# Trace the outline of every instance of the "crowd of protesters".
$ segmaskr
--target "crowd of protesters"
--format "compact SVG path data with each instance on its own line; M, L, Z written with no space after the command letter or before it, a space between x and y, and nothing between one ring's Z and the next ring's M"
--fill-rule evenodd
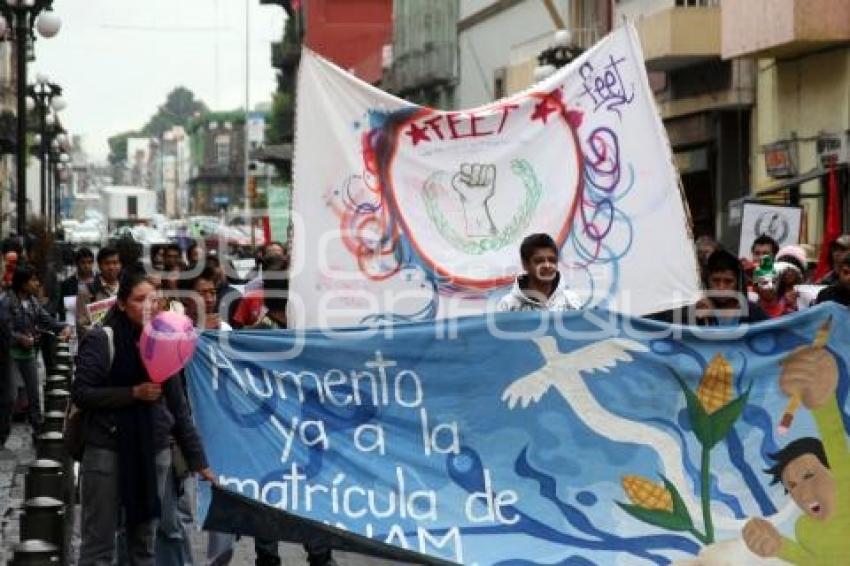
M725 325L757 322L789 314L822 302L831 301L850 307L850 235L842 235L829 244L826 271L818 276L816 262L810 260L802 246L790 245L782 247L770 236L762 235L753 240L749 257L739 258L724 249L710 237L697 238L696 249L705 295L701 300L678 311L670 311L650 316L661 320L702 325Z
M770 236L762 235L754 240L748 257L740 258L725 249L711 237L703 236L696 239L695 250L704 292L698 301L680 308L646 315L659 321L706 326L724 326L758 322L784 315L830 300L850 307L850 235L842 235L830 244L828 252L828 271L819 277L815 276L815 266L801 246L791 245L780 247ZM512 288L497 304L497 311L515 311L538 310L561 311L579 309L581 302L577 294L566 287L559 271L558 246L548 234L533 234L524 240L519 251L524 273L517 278Z
M136 346L144 318L164 309L179 310L202 329L285 329L289 263L287 247L276 241L263 247L243 292L231 259L212 253L202 256L202 247L192 244L184 250L174 243L144 249L130 239L94 251L82 246L72 251L73 271L55 279L49 290L42 282L48 273L61 274L66 270L60 257L39 269L32 261L30 247L12 239L3 242L3 278L0 306L0 446L6 443L14 414L27 414L34 437L39 433L43 418L37 358L43 355L45 368L51 365L43 337L75 338L78 350L71 399L83 416L84 447L80 467L81 537L78 563L82 566L120 564L143 565L228 564L232 558L235 536L210 532L207 559L192 556L190 533L195 528L192 509L195 475L214 482L201 441L193 425L182 374L160 385L150 382ZM256 565L281 564L276 541L256 540ZM334 564L330 549L307 547L308 562L313 566ZM92 306L105 305L96 315Z
M95 251L82 247L73 251L73 273L64 274L61 262L36 264L37 251L14 240L3 242L3 274L0 307L0 447L8 439L12 414L26 415L35 436L42 424L38 361L40 354L49 367L51 340L74 338L79 348L71 401L84 413L85 444L80 467L82 519L79 565L228 564L233 555L234 536L210 532L206 562L191 556L190 531L194 525L191 499L196 474L206 481L216 481L193 423L182 374L161 385L150 382L136 346L145 317L167 308L185 313L199 329L227 331L233 329L287 329L288 249L276 241L263 246L254 273L239 281L231 260L193 244L184 249L173 243L144 249L128 240ZM716 326L756 322L792 313L825 300L850 305L850 235L843 235L829 245L829 271L815 281L812 264L801 246L780 246L767 235L755 239L749 257L739 258L708 237L698 238L694 246L706 295L692 305L648 316L663 321ZM519 251L524 271L496 310L572 310L580 307L580 298L565 285L559 271L558 245L547 234L535 234L525 239ZM275 541L255 540L257 565L281 564ZM329 549L306 547L309 562L312 566L335 564ZM814 297L801 292L808 284L823 286ZM96 316L94 305L105 305Z

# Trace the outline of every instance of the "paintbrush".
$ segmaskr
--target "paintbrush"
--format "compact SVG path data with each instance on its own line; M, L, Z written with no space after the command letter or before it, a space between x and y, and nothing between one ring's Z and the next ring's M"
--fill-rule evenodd
M786 434L789 430L793 422L795 413L801 402L800 392L794 392L791 396L782 416L777 430L780 435ZM830 316L818 330L811 347L818 348L824 348L828 341L831 329L832 317Z

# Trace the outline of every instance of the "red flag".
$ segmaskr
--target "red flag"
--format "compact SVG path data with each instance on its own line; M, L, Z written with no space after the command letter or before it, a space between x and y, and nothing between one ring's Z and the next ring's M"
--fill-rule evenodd
M830 164L830 168L828 176L828 184L827 207L825 226L818 264L814 274L814 280L817 281L829 273L831 269L829 248L831 243L837 239L841 234L841 215L838 188L838 184L834 164Z
M262 216L262 227L264 240L264 244L272 241L272 237L270 224L270 220L269 216Z

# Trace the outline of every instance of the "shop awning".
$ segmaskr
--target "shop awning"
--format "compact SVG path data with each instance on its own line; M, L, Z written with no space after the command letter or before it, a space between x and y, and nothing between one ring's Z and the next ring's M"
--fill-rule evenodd
M256 149L251 154L251 158L262 162L274 164L279 163L291 162L293 155L293 145L288 142L283 144L267 145Z
M830 170L817 167L807 172L797 176L784 179L777 183L766 189L753 192L753 197L757 198L773 196L809 181L815 180L828 174ZM801 194L799 198L822 198L824 194L823 190L816 193L809 193ZM840 170L847 167L847 164L838 164L835 170Z

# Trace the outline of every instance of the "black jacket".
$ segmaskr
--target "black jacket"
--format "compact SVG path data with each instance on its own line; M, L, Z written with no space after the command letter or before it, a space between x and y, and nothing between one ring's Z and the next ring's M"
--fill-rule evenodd
M79 277L76 274L69 277L62 282L61 289L62 295L63 297L72 296L76 297L79 293L80 281Z
M110 367L108 337L102 328L96 326L88 332L81 343L76 360L75 378L71 386L72 401L84 412L84 444L116 451L116 429L113 410L138 402L133 396L131 386L112 386L108 383ZM184 455L192 472L208 467L202 443L192 420L181 380L177 376L163 384L163 394L153 407L154 444L157 451L170 447L170 440L173 436ZM116 357L122 353L115 351Z
M696 326L720 326L718 319L713 315L697 318L696 313L696 305L687 305L681 308L668 310L646 315L646 318L663 322L688 325L690 322L694 322ZM750 324L768 320L769 318L763 310L754 302L748 300L747 314L739 318L737 324Z
M850 306L850 289L840 284L836 283L825 288L820 291L817 296L816 303L819 304L830 301L838 303L846 306Z
M34 337L37 345L40 341L42 332L50 332L57 333L63 330L65 325L51 316L35 297L30 297L22 301L14 291L8 291L0 300L0 309L4 310L9 322L9 331L13 345L19 345L24 336Z

